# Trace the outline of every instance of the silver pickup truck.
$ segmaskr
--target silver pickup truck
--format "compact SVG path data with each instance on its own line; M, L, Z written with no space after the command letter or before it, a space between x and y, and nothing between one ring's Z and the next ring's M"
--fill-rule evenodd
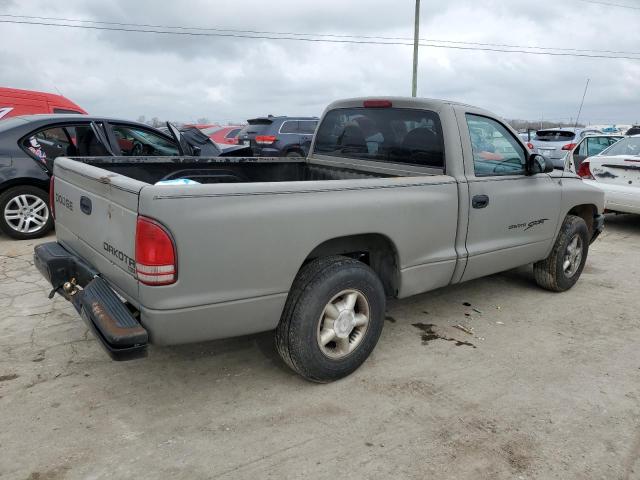
M50 192L58 240L35 248L35 264L57 292L69 300L115 360L145 356L147 344L182 344L275 330L277 349L286 363L306 378L324 383L344 376L358 368L371 353L383 329L386 298L408 296L532 263L538 285L557 293L573 287L582 272L590 244L603 229L603 193L570 173L557 171L539 155L530 155L519 137L504 121L484 110L447 101L404 98L362 98L337 101L325 109L308 158L57 158Z

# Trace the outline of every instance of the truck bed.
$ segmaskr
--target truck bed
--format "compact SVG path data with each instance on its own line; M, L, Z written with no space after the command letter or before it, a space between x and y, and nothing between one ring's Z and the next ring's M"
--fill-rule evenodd
M280 182L382 178L400 176L400 173L383 173L371 168L335 166L309 162L302 158L275 158L189 157L157 157L135 158L94 157L90 158L74 158L74 160L101 168L145 183L154 184L160 181L178 179L190 179L202 184L235 183Z

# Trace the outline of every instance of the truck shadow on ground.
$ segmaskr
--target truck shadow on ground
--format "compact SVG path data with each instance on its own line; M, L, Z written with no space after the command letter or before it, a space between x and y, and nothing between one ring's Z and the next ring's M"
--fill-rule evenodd
M459 314L462 322L465 317L463 311L472 311L466 305L468 299L485 298L491 297L491 292L497 292L519 294L523 290L544 292L537 286L533 277L532 267L529 265L457 285L446 287L400 300L390 299L388 303L385 330L394 328L398 325L410 325L412 320L403 312L419 311L430 308L435 303L444 303L448 311L441 317L437 315L429 317L429 322L443 326L451 324L451 317ZM274 369L288 377L298 377L282 360L277 352L273 330L263 333L228 339L176 346L151 346L150 351L150 360L160 362L167 360L178 362L188 362L205 361L209 368L216 365L230 369L229 373L243 369ZM406 335L416 335L412 328ZM384 331L380 342L385 342Z
M622 214L608 213L605 217L605 228L604 232L607 232L607 226L615 227L616 233L623 234L640 234L640 215L628 214Z

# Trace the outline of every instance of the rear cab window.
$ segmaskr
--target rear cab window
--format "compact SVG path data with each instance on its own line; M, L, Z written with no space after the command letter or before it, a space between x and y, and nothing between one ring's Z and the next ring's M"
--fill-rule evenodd
M339 108L328 112L323 119L316 133L314 153L334 157L430 167L444 170L444 145L442 129L438 114L430 110L402 108L373 108L357 107L355 108Z

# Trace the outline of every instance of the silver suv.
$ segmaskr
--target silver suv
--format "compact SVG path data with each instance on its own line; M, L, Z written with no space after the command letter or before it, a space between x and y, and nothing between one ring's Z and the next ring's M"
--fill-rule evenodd
M565 160L568 153L573 150L575 146L581 139L590 134L594 134L603 133L598 130L594 129L560 128L555 128L551 129L547 129L537 130L535 137L530 141L534 148L534 152L542 155L553 163L555 169L564 169L565 165Z

